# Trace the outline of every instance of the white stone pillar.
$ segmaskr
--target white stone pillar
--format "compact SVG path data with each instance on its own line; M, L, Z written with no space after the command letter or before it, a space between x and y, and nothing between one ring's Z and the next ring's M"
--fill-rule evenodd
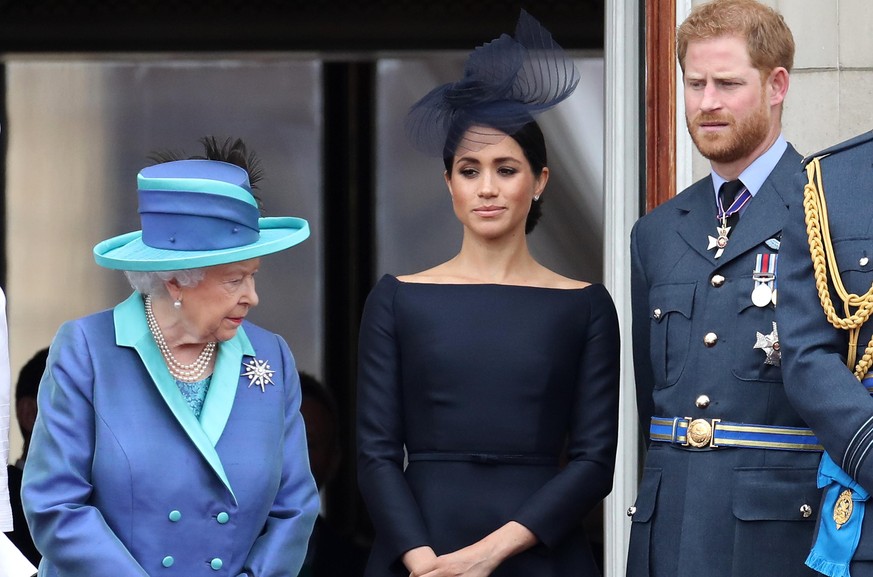
M638 432L631 349L630 265L629 238L632 225L639 217L640 179L640 141L644 136L640 111L640 81L639 43L641 26L639 0L615 0L606 3L605 26L605 182L604 281L615 302L618 312L622 338L621 384L618 429L619 438L614 487L604 506L604 577L624 577L630 525L626 510L636 497L638 480Z

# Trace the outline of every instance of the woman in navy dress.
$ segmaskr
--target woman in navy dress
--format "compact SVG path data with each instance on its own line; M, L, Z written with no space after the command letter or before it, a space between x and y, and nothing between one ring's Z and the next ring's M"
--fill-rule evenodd
M568 96L579 82L574 65L534 18L522 12L514 39L506 35L477 49L467 61L464 80L437 88L412 107L406 127L413 143L425 152L442 154L455 214L463 226L462 248L454 258L429 270L405 276L383 276L367 300L360 333L358 397L359 484L377 532L366 576L564 577L600 575L582 526L585 518L611 490L616 444L619 337L614 304L604 287L564 277L540 265L529 252L525 234L535 225L549 174L543 135L531 116Z

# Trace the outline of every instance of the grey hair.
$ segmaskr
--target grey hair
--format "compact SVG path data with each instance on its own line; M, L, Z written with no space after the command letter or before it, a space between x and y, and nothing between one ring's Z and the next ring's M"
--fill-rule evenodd
M180 286L192 288L198 285L201 280L205 277L205 268L194 268L174 271L124 271L125 276L130 284L135 290L144 295L158 295L167 294L164 283L168 281L175 280Z

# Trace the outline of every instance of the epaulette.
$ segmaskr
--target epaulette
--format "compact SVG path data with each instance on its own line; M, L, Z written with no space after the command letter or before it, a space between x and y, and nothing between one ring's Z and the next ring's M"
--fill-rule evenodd
M873 140L873 130L871 130L829 147L804 158L802 162L804 168L813 158L828 156L846 150Z

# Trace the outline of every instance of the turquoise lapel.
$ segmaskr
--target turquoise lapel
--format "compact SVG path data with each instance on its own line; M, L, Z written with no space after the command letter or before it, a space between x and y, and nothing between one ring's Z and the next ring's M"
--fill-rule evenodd
M242 326L240 326L233 338L220 344L210 387L204 403L199 423L213 446L217 444L227 422L233 405L237 388L240 383L243 356L254 356L255 352Z
M142 298L137 292L114 308L114 320L117 345L132 347L137 351L154 383L172 413L192 442L231 493L233 492L215 447L228 420L241 374L242 355L254 355L254 349L241 326L234 338L220 344L210 386L199 421L186 403L167 367L159 350L147 327Z

